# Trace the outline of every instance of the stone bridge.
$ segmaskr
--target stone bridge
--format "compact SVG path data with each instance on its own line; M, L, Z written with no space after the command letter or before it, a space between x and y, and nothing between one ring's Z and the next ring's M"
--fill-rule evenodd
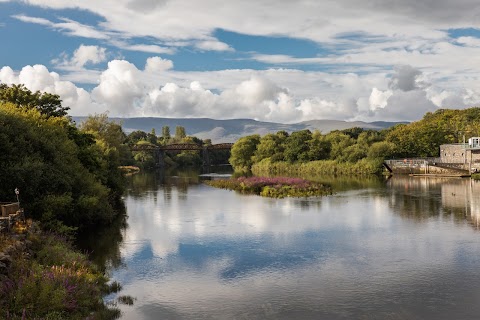
M214 150L229 150L233 147L233 143L223 143L219 144L216 144L204 146L200 146L196 144L173 144L161 146L157 146L152 144L145 144L135 145L130 149L133 151L143 151L152 152L154 155L156 167L163 167L165 164L164 160L166 151L198 151L202 152L203 165L208 166L210 165L210 152Z

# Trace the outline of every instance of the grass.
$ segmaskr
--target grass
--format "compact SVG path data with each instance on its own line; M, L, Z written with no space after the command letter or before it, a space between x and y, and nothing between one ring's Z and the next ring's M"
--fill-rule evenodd
M254 194L273 198L296 197L301 197L320 196L332 194L331 188L323 184L299 178L277 177L254 177L243 177L220 180L216 180L206 181L206 184L214 187L238 191L239 192L249 194Z

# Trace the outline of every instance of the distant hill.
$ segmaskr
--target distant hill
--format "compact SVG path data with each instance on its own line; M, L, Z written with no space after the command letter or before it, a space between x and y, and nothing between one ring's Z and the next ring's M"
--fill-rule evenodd
M162 131L162 127L169 126L172 136L175 132L175 126L181 126L185 127L187 135L191 135L196 136L202 139L211 139L213 143L232 142L243 136L254 134L264 135L268 133L274 133L281 130L289 132L297 131L305 129L318 130L323 133L327 133L334 130L341 130L356 127L379 130L390 127L401 122L365 122L359 121L351 122L335 120L313 120L292 124L287 124L257 121L250 119L240 119L218 120L206 118L162 118L145 117L141 118L109 118L112 120L121 123L126 133L138 130L149 132L154 128L158 136ZM72 117L76 123L81 123L86 117Z

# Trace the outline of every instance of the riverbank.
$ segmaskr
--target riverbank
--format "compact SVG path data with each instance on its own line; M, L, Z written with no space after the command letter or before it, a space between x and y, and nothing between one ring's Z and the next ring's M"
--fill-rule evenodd
M85 255L74 249L72 245L63 237L41 231L38 223L29 221L25 223L16 224L11 233L0 235L0 318L5 319L115 319L120 316L120 310L106 306L102 299L104 295L119 290L120 286L116 283L108 285L109 280L97 266L89 261Z

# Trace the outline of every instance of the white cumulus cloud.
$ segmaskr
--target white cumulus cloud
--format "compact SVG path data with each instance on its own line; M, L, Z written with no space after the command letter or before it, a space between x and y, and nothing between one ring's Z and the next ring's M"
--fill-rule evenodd
M62 104L71 108L70 113L73 115L95 113L106 111L92 101L89 93L85 90L76 86L75 84L69 81L63 81L57 73L48 71L46 67L42 65L29 65L22 68L21 72L15 72L9 67L2 67L0 70L0 83L13 84L23 84L32 91L36 91L47 92L53 94L58 94L62 100Z
M83 68L85 65L90 64L94 65L106 61L106 48L100 47L101 46L84 45L82 44L76 49L71 58L64 54L62 59L56 59L52 61L58 67L67 69L72 68L76 69Z
M16 72L9 67L0 68L0 81L7 84L23 83L31 90L39 90L59 94L66 104L72 108L71 115L81 115L108 110L111 116L205 117L221 119L232 118L251 118L259 120L289 123L314 119L411 121L421 118L425 112L447 107L464 108L480 102L480 90L447 88L431 84L430 77L418 69L407 65L396 66L391 72L365 75L347 74L333 74L286 69L252 70L226 70L207 72L189 72L173 70L173 61L157 57L147 58L143 71L127 60L111 60L106 69L90 76L97 76L94 88L89 92L64 79L58 74L50 71L43 65L27 66ZM81 63L91 60L87 53Z
M157 56L155 57L151 57L147 59L145 66L145 71L149 73L160 73L162 72L173 68L173 63L172 61L167 59L163 59Z

